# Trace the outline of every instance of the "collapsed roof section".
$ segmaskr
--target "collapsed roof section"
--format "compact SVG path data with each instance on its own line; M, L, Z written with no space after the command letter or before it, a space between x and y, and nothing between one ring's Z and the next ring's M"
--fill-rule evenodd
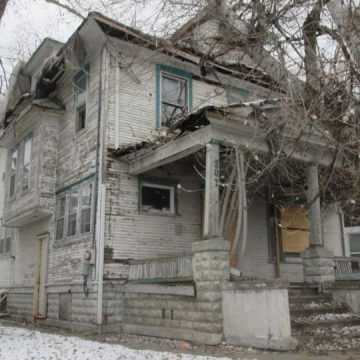
M20 64L14 71L6 99L3 103L0 112L0 123L7 125L6 119L12 114L19 98L25 93L35 91L37 98L47 98L56 88L57 82L67 70L78 70L90 58L97 54L105 43L111 38L115 38L127 41L192 63L200 67L201 73L204 77L209 72L215 71L249 81L255 82L265 87L270 87L275 85L270 76L264 73L248 56L237 49L237 53L231 53L231 61L224 61L220 56L219 61L204 60L204 50L195 46L190 46L183 41L177 41L174 47L175 37L184 37L185 32L190 32L193 37L194 24L208 20L214 15L213 8L207 6L196 19L190 20L188 24L183 26L171 39L161 39L144 33L139 30L122 24L96 12L91 12L65 44L49 38L45 39L26 64ZM36 85L34 85L34 76L36 76ZM235 59L237 66L233 66Z
M141 157L151 158L152 153L161 152L166 159L171 151L175 153L183 151L184 138L188 137L189 148L196 149L202 148L209 141L216 140L226 145L237 146L254 153L270 154L282 158L291 158L305 162L314 161L329 167L333 160L334 150L331 139L327 132L320 129L316 133L305 124L300 124L296 134L293 128L286 129L282 126L275 127L273 121L281 116L283 99L264 99L251 102L247 102L225 106L205 106L191 113L187 116L179 116L169 127L158 129L158 133L147 140L131 144L125 144L119 148L113 150L114 156L132 164L134 175L138 174L144 170L148 170L147 166L138 166L137 162L142 163ZM166 154L167 146L170 152Z

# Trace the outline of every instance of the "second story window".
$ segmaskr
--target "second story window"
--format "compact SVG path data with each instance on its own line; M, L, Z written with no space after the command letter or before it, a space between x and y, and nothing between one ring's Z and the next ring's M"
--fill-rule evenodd
M13 197L15 195L16 181L16 177L18 158L18 147L17 147L12 150L10 162L10 178L9 193L9 197Z
M23 169L22 188L23 192L29 189L30 185L30 173L31 161L32 141L32 135L29 135L29 136L25 138L24 145Z
M91 181L84 181L84 182L58 195L57 201L56 220L56 240L69 238L80 234L89 233L92 231L92 215L93 199L92 192L93 186Z
M76 100L75 98L76 106L76 132L80 131L86 127L86 108L87 96L88 80L89 68L87 65L84 69L77 73L77 74L74 78L75 92Z
M158 127L168 126L179 116L188 112L191 107L192 95L192 74L166 66L158 65L157 70L158 105Z

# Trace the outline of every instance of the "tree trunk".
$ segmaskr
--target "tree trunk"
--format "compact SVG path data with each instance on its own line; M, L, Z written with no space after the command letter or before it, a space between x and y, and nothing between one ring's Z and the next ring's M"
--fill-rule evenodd
M1 24L1 20L5 11L7 4L8 4L8 0L0 0L0 22Z

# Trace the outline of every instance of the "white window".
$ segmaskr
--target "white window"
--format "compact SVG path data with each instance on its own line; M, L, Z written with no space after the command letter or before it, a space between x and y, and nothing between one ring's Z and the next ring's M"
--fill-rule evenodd
M58 198L57 207L57 211L56 216L57 214L56 229L56 239L62 239L64 236L65 215L66 197L66 196L62 196Z
M89 68L85 66L85 69L80 71L74 78L76 102L76 132L80 131L86 127L86 108L87 96L88 80Z
M73 237L80 234L89 233L92 231L92 216L93 200L92 191L93 187L92 183L87 181L73 188L58 195L56 215L56 239L58 240Z
M83 233L90 232L91 228L91 217L92 195L92 185L93 184L89 183L83 186L81 196L81 203L80 224L80 232Z
M168 126L170 121L180 115L184 114L188 109L188 80L165 73L161 73L161 126Z
M141 183L140 190L140 211L145 212L151 213L166 214L175 214L175 192L173 186L161 185L149 183L143 182L145 183Z
M29 135L29 136L25 138L24 145L23 169L22 190L25 191L29 189L30 185L30 173L31 161L32 141L32 135Z
M10 254L11 249L11 245L12 229L8 227L5 227L1 225L0 234L0 255L9 254Z
M10 162L10 176L9 193L9 197L13 197L15 195L16 183L16 176L18 160L18 147L17 147L12 150Z

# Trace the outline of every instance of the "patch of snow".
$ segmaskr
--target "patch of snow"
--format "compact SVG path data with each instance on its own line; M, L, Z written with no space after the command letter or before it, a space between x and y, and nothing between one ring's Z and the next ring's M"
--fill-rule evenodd
M228 358L223 358L207 356L198 356L190 354L183 354L157 351L143 350L134 350L118 344L101 343L101 342L86 340L71 336L64 336L26 329L13 327L0 326L0 359L13 360L47 359L58 360L102 360L119 360L123 359L130 360L210 360L231 360ZM258 360L242 358L238 360Z
M339 313L341 314L335 313L326 313L324 314L314 315L307 318L307 320L314 321L323 321L340 320L347 319L356 318L357 316L351 313Z

